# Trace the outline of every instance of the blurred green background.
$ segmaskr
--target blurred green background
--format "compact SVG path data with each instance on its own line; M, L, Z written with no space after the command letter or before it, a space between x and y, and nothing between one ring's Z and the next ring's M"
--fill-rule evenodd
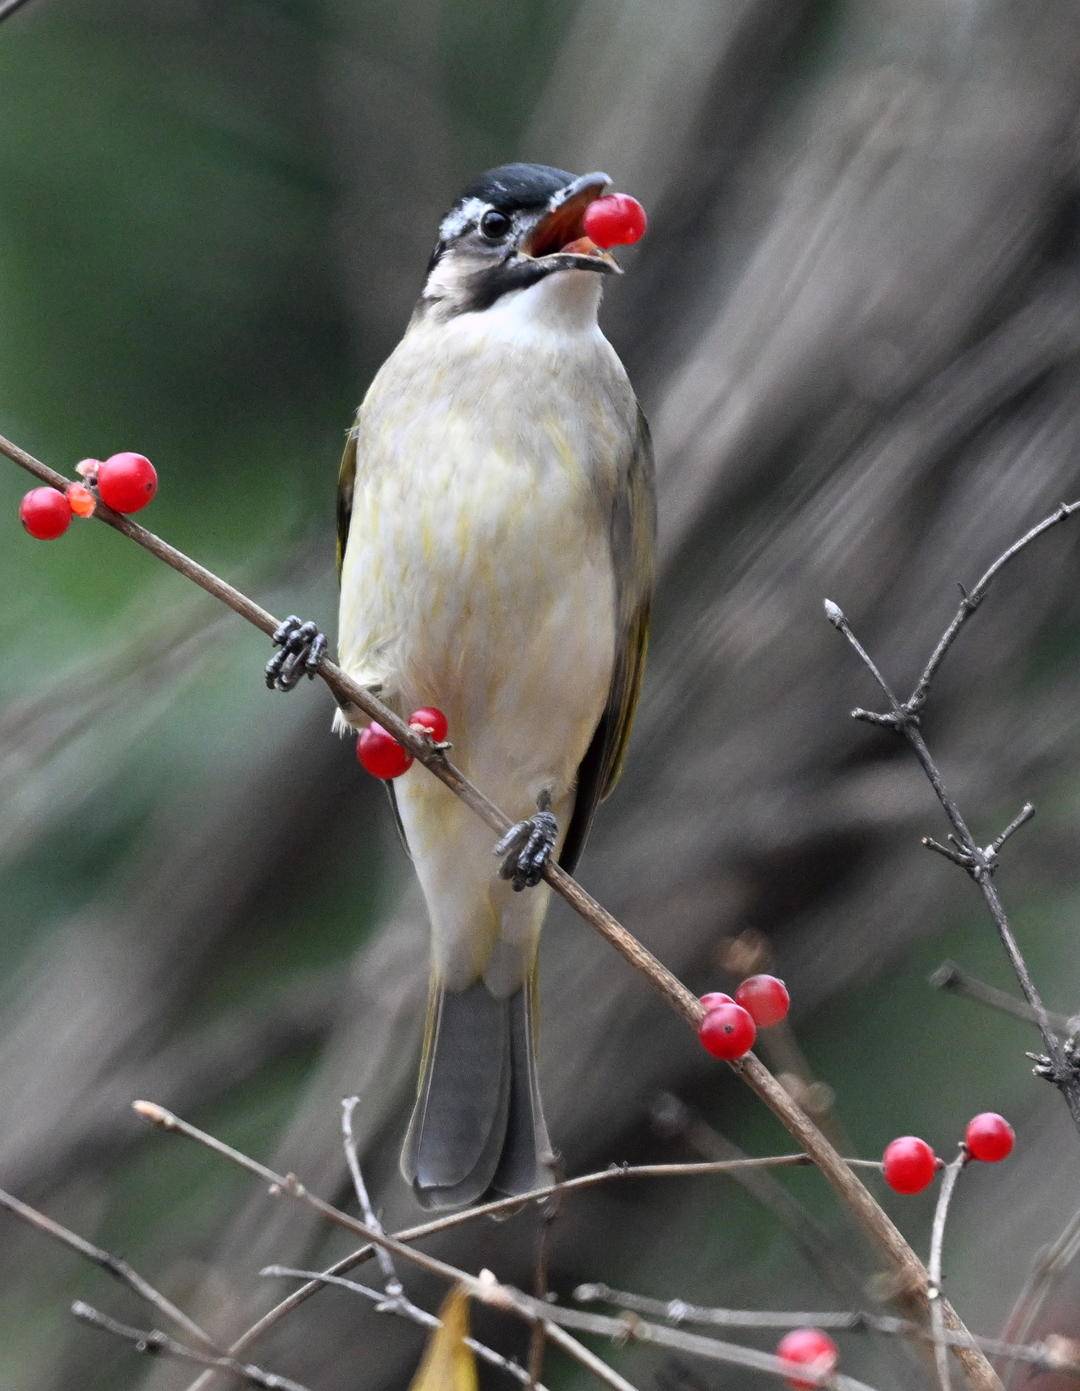
M440 215L477 169L518 157L608 172L648 205L653 226L604 318L654 423L661 488L662 575L652 665L626 783L599 824L583 880L696 989L731 981L730 940L749 931L792 984L804 1070L836 1093L827 1121L855 1154L875 1155L893 1134L917 1131L948 1153L970 1113L999 1108L1015 1119L1022 1153L1008 1168L964 1175L948 1250L949 1294L980 1331L998 1332L1034 1253L1077 1206L1077 1141L1056 1098L1027 1072L1031 1029L929 990L926 975L946 955L1005 988L1009 976L972 886L918 849L918 835L943 831L929 792L899 746L845 715L873 694L819 613L828 592L900 683L911 679L953 610L955 588L1080 483L1076 213L1080 22L1069 6L800 3L614 0L407 0L397 3L30 0L0 31L0 432L66 473L83 457L136 448L156 461L162 484L146 523L272 609L334 622L333 493L342 438L372 373L403 331ZM271 697L260 676L270 648L260 635L106 528L80 525L49 547L24 537L14 514L28 479L0 466L0 640L0 1184L124 1255L229 1339L276 1296L257 1269L341 1251L196 1148L142 1132L128 1105L145 1094L344 1201L337 1101L356 1090L366 1169L390 1222L417 1218L395 1168L418 1048L426 927L381 796L328 731L331 705L321 685ZM1000 884L1051 1008L1075 1009L1080 639L1076 536L1065 527L1014 567L947 663L925 728L979 834L990 839L1029 796L1040 816L1013 845ZM787 1149L779 1128L709 1064L641 983L561 909L547 931L544 1083L554 1135L571 1172L616 1161L694 1157L722 1134L754 1154ZM822 1271L778 1206L708 1180L601 1191L568 1203L555 1229L551 1280L564 1296L582 1279L719 1305L852 1306L873 1272L814 1174L782 1178L829 1238ZM0 1383L7 1389L187 1385L192 1378L73 1325L66 1304L79 1295L137 1323L145 1314L76 1258L5 1219L0 1244ZM330 1292L304 1308L252 1356L318 1390L406 1385L422 1335ZM535 1223L527 1216L441 1245L460 1262L528 1282ZM744 1378L628 1348L607 1354L641 1387L743 1386ZM884 1390L927 1380L894 1346L846 1338L844 1367ZM925 1250L931 1198L887 1204ZM1048 1327L1078 1333L1068 1282ZM656 1125L656 1105L672 1093L686 1109L679 1124ZM576 1388L581 1377L552 1354L546 1384ZM518 1330L484 1329L520 1352Z

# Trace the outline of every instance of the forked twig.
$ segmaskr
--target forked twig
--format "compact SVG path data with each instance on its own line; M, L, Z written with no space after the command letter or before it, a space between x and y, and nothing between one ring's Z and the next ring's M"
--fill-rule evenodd
M923 1342L933 1342L935 1334L925 1327L898 1317L864 1311L787 1311L730 1309L695 1305L678 1298L660 1299L615 1289L600 1283L578 1285L572 1295L581 1303L602 1302L655 1319L662 1319L676 1326L687 1324L732 1329L770 1329L781 1330L807 1326L844 1331L866 1331ZM1045 1343L1029 1345L973 1335L984 1352L996 1357L1010 1357L1031 1365L1034 1370L1058 1372L1080 1377L1080 1361ZM945 1343L954 1347L961 1336L946 1331L941 1336Z
M927 747L919 726L920 712L926 702L931 681L964 622L984 598L988 588L1003 566L1029 543L1080 508L1080 501L1062 505L1050 516L1036 525L995 560L970 593L965 592L958 612L937 645L909 700L901 701L854 632L840 607L830 600L824 602L826 617L848 642L872 676L890 708L883 714L858 708L852 711L853 717L888 726L907 738L951 825L950 848L928 838L925 843L963 868L977 884L996 926L997 932L1039 1029L1047 1056L1036 1069L1055 1083L1064 1096L1076 1127L1080 1133L1080 1073L1051 1026L1047 1011L1013 933L992 877L1001 845L1034 814L1028 803L997 839L986 846L978 845Z
M192 1319L140 1275L124 1260L88 1241L60 1223L0 1189L0 1205L34 1229L59 1242L102 1269L133 1291L137 1296L183 1330L189 1337L216 1355L221 1351L213 1338Z
M165 1355L178 1360L199 1364L228 1374L265 1391L308 1391L302 1384L285 1377L267 1372L252 1364L244 1364L231 1357L196 1350L169 1337L158 1330L144 1330L120 1322L104 1314L82 1301L75 1301L71 1307L72 1314L79 1320L131 1343L138 1352L149 1355Z
M959 1175L967 1160L967 1152L962 1148L960 1154L945 1167L939 1188L933 1219L928 1269L932 1285L931 1322L934 1344L935 1363L941 1391L952 1391L949 1355L949 1345L946 1340L944 1325L937 1305L942 1287L942 1268L945 1230L949 1208Z
M421 1308L405 1297L387 1300L385 1293L356 1281L342 1277L281 1265L272 1265L261 1269L260 1274L265 1277L316 1281L321 1285L330 1285L356 1293L375 1304L378 1312L386 1312L405 1319L429 1329L441 1326L441 1320L434 1314ZM530 1373L513 1359L506 1357L472 1337L467 1337L464 1341L479 1358L511 1376L525 1386L536 1385L536 1391L545 1391L541 1384L530 1382Z

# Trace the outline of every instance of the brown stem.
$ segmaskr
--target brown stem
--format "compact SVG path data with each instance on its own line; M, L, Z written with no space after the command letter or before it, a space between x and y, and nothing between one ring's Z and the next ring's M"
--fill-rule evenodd
M887 1261L904 1297L926 1315L927 1273L917 1255L826 1138L752 1053L732 1066L809 1154L867 1236ZM424 736L416 733L368 691L353 681L335 664L324 658L317 671L341 703L354 705L384 727L500 835L510 826L509 820ZM694 1031L705 1014L697 998L628 931L557 864L548 862L544 876L548 883L644 976ZM94 516L134 541L215 596L262 631L272 635L278 620L242 593L146 529L101 504ZM46 483L63 489L69 481L0 435L0 452ZM987 1360L973 1348L960 1353L972 1388L997 1388L1000 1384ZM964 1326L951 1306L942 1304L947 1327L959 1329Z
M1068 1063L1060 1040L1052 1029L1046 1008L1014 935L992 877L996 861L996 849L979 847L945 782L921 734L914 700L902 703L852 629L842 610L830 600L824 601L827 619L844 637L870 673L890 706L888 714L875 716L872 722L889 725L907 739L953 830L955 854L937 844L933 846L958 864L975 880L992 917L1001 942L1040 1031L1053 1079L1064 1096L1078 1134L1080 1130L1080 1072ZM983 591L1004 563L1033 538L1080 506L1080 502L1061 506L1058 512L1035 528L998 559L976 587ZM926 669L932 675L940 661L940 657ZM857 717L865 717L869 712L858 710L851 712ZM923 696L929 678L924 673Z

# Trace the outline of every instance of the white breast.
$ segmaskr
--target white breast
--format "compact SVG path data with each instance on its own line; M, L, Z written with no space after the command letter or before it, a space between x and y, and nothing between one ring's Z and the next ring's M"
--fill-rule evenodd
M565 285L539 296L547 281L483 312L412 329L378 376L358 418L358 477L342 577L340 653L344 667L364 684L378 685L404 710L433 702L450 717L456 759L496 795L509 778L518 789L551 779L561 786L572 781L607 698L614 653L615 590L607 525L618 460L625 452L635 406L621 366L597 326Z

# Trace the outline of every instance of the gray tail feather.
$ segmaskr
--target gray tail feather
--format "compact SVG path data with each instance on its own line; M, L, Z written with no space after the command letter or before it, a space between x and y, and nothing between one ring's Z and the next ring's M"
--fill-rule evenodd
M494 997L480 981L457 993L434 987L427 1043L416 1103L401 1155L401 1171L425 1208L448 1208L468 1204L482 1197L526 1192L540 1183L539 1160L550 1148L541 1108L533 1042L533 994L529 983L504 1000Z

